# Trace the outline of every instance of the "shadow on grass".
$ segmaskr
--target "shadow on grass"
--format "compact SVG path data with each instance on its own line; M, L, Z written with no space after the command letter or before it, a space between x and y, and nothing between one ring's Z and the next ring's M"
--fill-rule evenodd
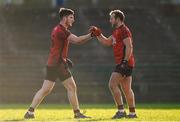
M99 118L99 119L93 119L91 118L91 119L76 119L76 120L74 120L75 122L95 122L95 121L103 121L106 122L106 121L109 122L112 121L112 119L101 119ZM72 121L73 121L73 120Z
M110 122L114 120L110 119L74 119L70 118L72 119L66 119L62 120L64 119L56 120L35 120L31 119L33 120L19 119L5 120L2 121L5 122L23 122L27 121L36 122L62 122L60 121L65 122L63 121L69 122L67 121L72 122L92 122L99 121Z
M25 121L25 119L13 119L11 120L4 120L4 121L9 122L18 121L16 122L20 121L18 122L22 121Z
M72 121L74 122L97 122L95 121L100 122L115 122L119 121L124 122L130 121L134 122L135 121L139 121L136 119L128 119L124 118L120 119L109 119L111 118L107 119L109 118L105 119L100 118L98 119L82 119Z

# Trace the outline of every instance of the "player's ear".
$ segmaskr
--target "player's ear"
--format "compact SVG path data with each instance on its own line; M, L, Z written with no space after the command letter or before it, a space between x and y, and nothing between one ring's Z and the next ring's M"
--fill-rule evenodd
M65 21L69 20L68 19L68 16L65 16Z
M65 16L61 19L64 21L68 20L67 19L67 17Z

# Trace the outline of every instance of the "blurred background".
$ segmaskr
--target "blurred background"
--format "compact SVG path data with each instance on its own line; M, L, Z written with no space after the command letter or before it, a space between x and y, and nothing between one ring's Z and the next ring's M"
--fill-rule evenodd
M125 23L126 23L132 32L134 41L134 50L136 61L136 66L133 75L133 82L132 86L138 103L149 103L180 102L180 0L0 0L0 103L30 103L35 93L41 86L44 80L46 64L49 52L50 42L50 34L53 28L59 22L58 17L58 13L59 7L67 7L74 10L76 20L71 30L74 34L79 35L86 34L90 25L95 25L102 28L104 34L107 36L111 35L111 26L109 23L109 12L113 9L120 9L125 13L126 17ZM108 81L115 65L114 64L113 52L112 48L103 47L96 39L92 39L87 43L83 45L70 45L69 58L73 61L75 65L72 71L78 87L78 94L80 103L114 103L108 87ZM49 96L45 98L44 103L68 103L65 88L62 86L61 81L57 81L55 88Z

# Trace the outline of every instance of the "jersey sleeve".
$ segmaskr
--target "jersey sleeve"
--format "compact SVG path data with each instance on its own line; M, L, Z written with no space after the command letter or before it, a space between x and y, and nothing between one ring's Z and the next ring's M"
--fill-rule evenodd
M71 33L68 29L66 32L66 36L68 37Z
M127 37L131 37L131 31L130 33L129 29L125 28L122 29L121 38L123 40L127 38Z

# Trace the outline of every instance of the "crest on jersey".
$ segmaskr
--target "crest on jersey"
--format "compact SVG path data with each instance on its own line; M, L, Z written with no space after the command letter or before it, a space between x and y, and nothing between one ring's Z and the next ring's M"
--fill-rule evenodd
M115 45L116 44L116 40L114 36L112 36L112 44Z

